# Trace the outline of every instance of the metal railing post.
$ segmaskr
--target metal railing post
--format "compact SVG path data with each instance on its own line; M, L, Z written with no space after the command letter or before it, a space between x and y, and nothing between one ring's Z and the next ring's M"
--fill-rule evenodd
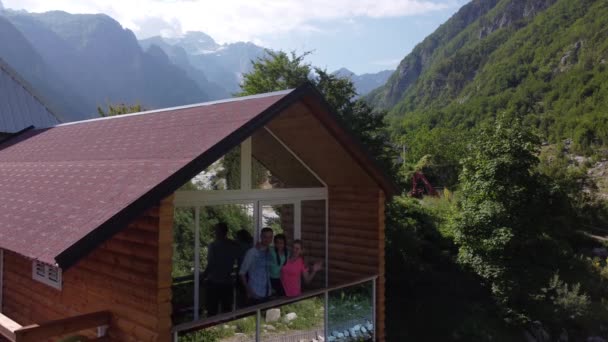
M256 312L256 342L260 342L261 340L260 332L261 316L261 311L259 308Z
M329 291L325 291L324 296L325 300L324 301L324 337L325 341L327 341L330 333L329 330Z
M377 278L374 278L372 282L372 292L373 290L372 297L372 309L373 307L372 314L373 334L373 341L376 341L376 331L377 327L376 316L376 286Z
M193 313L194 321L199 319L200 293L199 295L200 285L200 234L199 230L200 222L199 223L200 215L200 207L195 207L195 218L194 231L195 240L194 263L195 267L194 272L194 294Z

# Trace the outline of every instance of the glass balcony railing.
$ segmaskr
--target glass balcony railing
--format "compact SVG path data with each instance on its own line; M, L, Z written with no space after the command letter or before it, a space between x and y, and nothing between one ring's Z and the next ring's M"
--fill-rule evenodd
M338 286L306 292L302 296L294 298L281 298L235 311L177 325L173 329L173 342L260 342L298 342L302 341L365 342L375 340L375 321L376 285L377 275Z

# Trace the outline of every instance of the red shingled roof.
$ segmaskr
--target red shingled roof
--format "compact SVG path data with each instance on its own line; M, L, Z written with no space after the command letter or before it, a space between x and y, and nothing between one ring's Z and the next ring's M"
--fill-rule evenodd
M203 104L181 108L59 125L49 129L28 132L0 147L0 248L10 250L31 258L54 264L62 253L165 180L276 104L290 92L282 92L224 102Z
M309 83L294 90L168 109L65 124L42 130L31 130L0 144L0 248L10 250L30 258L68 268L93 249L123 228L125 224L174 191L289 106L305 97L316 99L318 104L328 108L319 93ZM333 116L329 115L321 119L333 131L352 154L378 181L389 195L392 191L391 182L373 166L373 161L339 126Z

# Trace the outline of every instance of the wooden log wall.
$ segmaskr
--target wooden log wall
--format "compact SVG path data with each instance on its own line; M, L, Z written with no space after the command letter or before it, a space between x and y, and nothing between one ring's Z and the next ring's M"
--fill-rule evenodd
M376 187L350 187L341 186L329 188L329 281L330 287L353 281L369 276L378 275L376 298L377 309L376 313L377 335L379 342L384 340L384 254L384 199L382 191Z
M63 285L61 291L32 279L32 261L19 255L6 251L4 255L3 313L20 324L26 325L98 311L107 310L112 311L112 318L108 333L110 341L132 342L139 341L171 341L171 271L173 210L172 196L149 210L68 270L63 273ZM95 331L84 332L89 336L94 336Z
M301 238L303 242L303 246L305 251L305 258L308 263L320 261L323 263L323 270L317 273L312 282L305 288L310 289L317 289L325 286L325 270L327 266L325 262L326 246L325 242L326 216L326 204L325 200L312 200L308 201L302 201L301 206Z

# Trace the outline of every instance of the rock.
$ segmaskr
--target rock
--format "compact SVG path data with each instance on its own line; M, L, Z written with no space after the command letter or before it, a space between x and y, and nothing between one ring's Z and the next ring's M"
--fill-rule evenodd
M284 316L283 321L286 323L290 322L296 319L297 318L297 314L293 312L291 312Z
M350 336L355 337L356 335L356 333L354 329L352 327L349 331Z
M599 257L602 258L608 258L608 249L604 248L593 248L592 251L593 256Z
M343 333L343 334L345 337L349 337L350 335L348 331L346 329Z
M372 323L368 323L366 326L366 329L371 332L372 330L373 332L373 325Z
M352 328L356 331L361 331L362 326L359 324L356 325Z
M550 336L543 327L542 323L538 321L534 321L529 328L524 334L526 341L533 342L546 342L550 341Z
M568 334L566 330L564 329L563 328L558 341L561 342L568 342L569 340Z
M311 342L320 342L316 339L312 339Z
M333 335L329 335L331 336L328 336L328 342L332 342L336 341L336 337L333 336Z
M275 322L279 320L281 316L281 312L280 309L276 308L272 309L270 309L266 311L265 320L265 322L270 323Z
M323 336L319 335L317 337L318 342L324 342L325 340L325 338Z
M267 330L272 331L276 330L276 328L272 325L263 325L263 328Z
M339 338L344 338L345 337L343 333L338 333L336 337Z
M362 328L360 329L362 333L365 333L363 334L367 333L368 330L364 327L360 327Z

